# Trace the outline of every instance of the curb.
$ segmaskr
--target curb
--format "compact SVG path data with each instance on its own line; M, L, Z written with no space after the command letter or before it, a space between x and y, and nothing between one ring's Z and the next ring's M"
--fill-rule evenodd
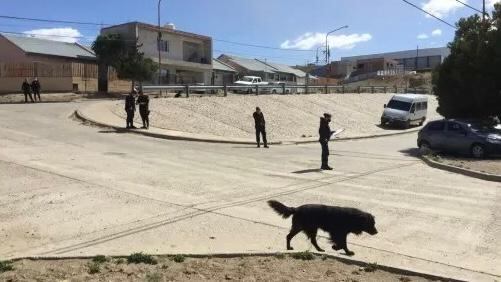
M224 139L208 139L192 137L182 136L174 136L165 134L146 132L148 131L128 130L128 132L140 135L156 138L170 140L180 140L198 142L214 143L225 144L248 145L255 145L255 142L223 140ZM409 130L409 131L385 134L380 134L364 136L348 137L340 138L336 138L330 141L335 142L357 140L377 138L388 137L392 136L409 134L414 133L419 131L421 129L417 129ZM107 128L111 128L115 130L124 130L124 128L115 126L100 122L86 116L79 110L75 110L74 115L79 119L86 122L89 122L97 126ZM269 145L283 145L287 144L292 145L296 145L318 143L318 140L307 140L303 141L291 140L287 140L275 142L270 142Z
M141 131L132 129L128 129L127 132L135 134L142 135L155 138L169 140L179 140L196 142L215 143L225 144L248 145L255 145L255 142L225 140L209 139L199 138L195 137L181 136L176 136L145 131ZM119 127L100 122L87 117L78 110L74 112L75 117L83 121L88 122L100 127L107 128L111 128L115 130L126 130L122 127ZM270 142L269 145L281 145L283 142Z
M329 254L324 254L315 252L311 252L316 258L325 257L339 261L346 264L350 264L362 267L371 267L398 275L415 276L431 280L458 282L463 282L466 280L460 280L452 278L444 277L428 273L415 271L401 268L376 264L376 265L362 261L350 258L345 258ZM275 253L226 253L204 254L170 254L152 255L161 258L168 258L177 255L181 255L187 258L230 258L253 257L273 257L279 255L284 255L289 256L303 252L277 252ZM83 256L61 257L34 257L26 257L11 259L12 262L17 262L22 260L41 261L73 260L78 259L91 259L96 256ZM112 258L125 258L128 256L109 256Z
M484 173L472 170L470 170L449 165L440 163L433 160L432 160L426 156L421 156L421 158L425 163L431 167L454 173L461 174L470 177L493 182L501 182L501 175L499 175Z

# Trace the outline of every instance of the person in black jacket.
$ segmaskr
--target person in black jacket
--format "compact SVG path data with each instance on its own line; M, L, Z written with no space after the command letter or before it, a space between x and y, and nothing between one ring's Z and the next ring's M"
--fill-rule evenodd
M136 110L135 98L136 90L132 90L127 96L125 100L125 110L127 114L127 118L126 121L127 125L126 128L128 129L132 128L136 128L133 124L134 118L134 114Z
M28 95L32 103L33 102L34 102L31 92L31 87L29 83L27 77L22 84L22 90L24 94L25 98L25 103L28 103Z
M329 124L331 121L331 115L325 112L324 117L320 118L319 136L320 136L319 142L320 142L322 150L322 154L321 158L322 162L321 169L324 170L332 170L332 169L328 164L329 152L329 148L328 144L333 133L330 128Z
M36 78L32 81L31 86L31 88L33 92L35 102L37 99L37 95L38 97L39 102L41 102L40 92L41 90L41 86L39 81L38 78Z
M265 148L269 148L267 142L266 132L265 125L265 120L264 116L259 107L256 107L256 111L253 113L253 117L255 121L256 139L258 149L260 146L260 136L262 135Z
M136 102L139 106L139 109L140 115L142 119L143 125L142 129L148 129L149 127L149 112L150 114L149 107L149 98L146 94L145 96L142 90L139 90L139 95Z

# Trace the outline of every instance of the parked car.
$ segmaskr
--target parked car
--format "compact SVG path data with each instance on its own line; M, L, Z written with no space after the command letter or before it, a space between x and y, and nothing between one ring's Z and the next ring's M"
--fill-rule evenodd
M411 124L416 123L421 126L426 121L428 104L428 99L426 95L406 94L401 94L393 96L387 105L384 105L384 111L381 117L381 126L385 126L387 124L395 124L402 125L406 128L409 128Z
M249 94L253 93L254 90L255 92L255 86L258 85L268 85L268 82L264 82L261 77L253 76L244 76L243 78L235 82L234 84L240 86L249 86L249 88L239 88L234 90L233 92L238 93L244 93Z
M501 130L492 125L485 125L478 121L457 120L451 119L449 120L439 120L428 123L424 128L419 131L418 135L417 144L421 151L435 150L453 153L468 154L476 158L483 158L489 155L494 155L501 154Z
M268 90L268 91L273 94L289 94L292 93L292 89L289 87L283 82L272 82L274 83L270 83L270 85L277 86ZM285 85L285 93L283 88Z

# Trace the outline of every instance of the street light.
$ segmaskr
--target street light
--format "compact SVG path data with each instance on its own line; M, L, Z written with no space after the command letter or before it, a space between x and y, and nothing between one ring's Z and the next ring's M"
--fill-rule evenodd
M158 58L158 65L159 63L158 72L159 72L158 77L158 83L160 86L161 82L161 50L160 45L162 36L161 29L161 17L160 19L161 13L160 15L161 4L162 0L159 0L158 3L158 35L157 40Z
M330 56L330 50L328 44L328 36L333 33L342 29L348 28L350 26L346 25L331 31L326 34L326 45L325 43L326 50L326 64L329 64Z

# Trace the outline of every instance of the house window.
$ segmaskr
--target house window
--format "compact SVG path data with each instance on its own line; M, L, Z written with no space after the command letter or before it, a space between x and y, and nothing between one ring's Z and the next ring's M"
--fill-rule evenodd
M169 52L169 41L161 40L159 41L158 42L158 50L162 52Z

